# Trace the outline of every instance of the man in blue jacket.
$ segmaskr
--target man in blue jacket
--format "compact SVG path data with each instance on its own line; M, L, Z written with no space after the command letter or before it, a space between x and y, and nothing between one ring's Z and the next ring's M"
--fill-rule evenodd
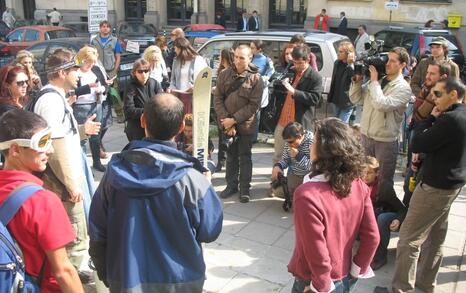
M184 129L184 112L183 103L171 94L158 94L146 103L140 124L145 128L146 138L130 142L122 152L113 156L92 202L90 216L90 254L99 276L110 288L110 292L202 292L206 269L202 252L201 242L213 242L221 232L223 216L222 205L209 181L202 172L207 172L196 159L176 149L175 136Z

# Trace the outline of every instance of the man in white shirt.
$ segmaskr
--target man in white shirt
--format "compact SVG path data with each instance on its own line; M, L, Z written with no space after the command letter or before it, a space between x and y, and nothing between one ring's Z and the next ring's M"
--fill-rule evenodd
M16 21L15 17L12 15L11 10L10 8L6 8L2 15L2 19L5 23L11 29L13 29L14 25L14 24Z
M364 25L360 25L358 28L358 35L354 42L355 44L356 51L357 57L361 57L362 55L366 54L367 50L365 49L365 45L366 43L370 43L370 38L366 31L366 26Z
M49 19L50 17L50 22L51 22L53 26L58 26L60 21L62 17L60 13L58 12L56 8L53 8L53 11L48 14Z
M50 155L47 168L43 175L44 187L56 193L61 199L73 227L76 231L77 239L66 246L69 259L78 270L86 252L88 240L86 220L83 201L85 197L86 187L82 151L80 144L81 136L98 134L100 127L100 123L93 122L95 115L90 117L83 125L78 125L73 115L73 111L67 98L68 94L76 88L78 80L77 64L71 51L64 49L57 49L49 58L47 65L49 84L43 87L33 107L34 112L44 118L51 129L52 143L55 152ZM87 283L86 275L79 271L82 282Z

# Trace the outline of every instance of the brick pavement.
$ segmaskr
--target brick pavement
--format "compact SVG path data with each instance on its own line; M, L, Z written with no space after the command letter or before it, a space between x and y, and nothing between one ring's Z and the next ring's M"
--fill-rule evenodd
M241 204L237 198L231 198L223 201L224 205L224 223L223 230L217 241L205 245L204 253L207 266L207 279L205 285L205 290L211 292L231 293L291 292L293 278L287 271L286 266L291 256L294 243L294 232L292 214L284 212L281 207L282 200L267 197L266 192L269 186L270 167L273 148L266 144L256 144L253 149L253 164L254 168L251 194L253 199L247 204ZM466 192L463 191L453 205L449 220L449 229L445 245L445 256L438 279L437 293L466 293L466 260L463 256L466 250ZM397 236L395 232L390 242L388 264L376 272L376 276L371 279L360 281L355 292L360 293L370 293L376 285L388 286L391 279L396 249ZM104 144L109 152L119 152L127 143L122 124L115 124L108 132L104 140ZM224 172L213 175L212 183L217 191L221 191L225 187ZM396 179L396 190L401 196L402 182L402 177L397 174ZM96 182L100 179L102 173L96 172ZM94 292L92 287L87 287L86 292Z

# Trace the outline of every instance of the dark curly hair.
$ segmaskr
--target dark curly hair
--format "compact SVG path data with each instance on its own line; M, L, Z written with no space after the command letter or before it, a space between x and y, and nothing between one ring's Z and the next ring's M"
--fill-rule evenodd
M327 118L316 122L315 129L316 159L312 162L312 175L323 174L327 178L332 188L340 197L344 197L348 196L351 190L351 185L354 180L362 175L363 167L365 162L365 158L362 147L359 141L353 133L350 127L339 119L335 118Z

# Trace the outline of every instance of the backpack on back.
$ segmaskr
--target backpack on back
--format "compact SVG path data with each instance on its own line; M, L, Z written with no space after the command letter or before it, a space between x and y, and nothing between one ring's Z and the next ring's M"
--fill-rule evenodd
M33 293L40 292L40 283L42 279L45 266L45 259L38 278L27 275L25 271L25 266L21 250L16 243L6 227L7 225L17 212L24 202L34 194L37 190L42 190L41 186L30 183L26 183L17 187L0 206L0 292L5 293Z
M35 106L40 98L44 95L48 93L55 93L61 96L61 94L56 90L52 88L44 88L32 95L30 101L22 108L27 111L34 112L34 110ZM70 113L69 112L65 104L64 103L66 102L63 102L64 112L65 113L62 122L62 124L65 120L66 115Z

